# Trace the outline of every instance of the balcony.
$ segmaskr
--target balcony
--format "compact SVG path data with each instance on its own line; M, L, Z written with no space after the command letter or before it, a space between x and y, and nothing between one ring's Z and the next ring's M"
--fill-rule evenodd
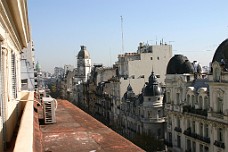
M182 112L180 111L181 109L181 105L174 105L174 111L178 112Z
M221 141L219 141L215 140L214 145L220 148L226 149L225 148L225 144Z
M20 94L21 98L20 102L22 103L22 107L24 107L22 116L20 121L20 125L16 140L15 144L14 151L33 151L33 130L33 111L34 93L32 92L28 92L24 91Z
M218 118L223 119L224 117L223 113L212 112L212 116Z
M144 118L143 114L141 117L141 119L144 123L145 122L157 123L161 123L165 122L165 117L155 118Z
M203 109L194 109L196 108L189 106L191 105L185 105L187 106L183 106L183 112L195 114L207 117L208 113L207 114L207 110Z
M175 127L174 130L180 133L182 132L182 129L179 127Z
M193 133L191 132L191 128L188 128L188 129L184 131L184 134L187 136L197 139L206 143L210 144L210 138L208 137L204 137L195 133Z

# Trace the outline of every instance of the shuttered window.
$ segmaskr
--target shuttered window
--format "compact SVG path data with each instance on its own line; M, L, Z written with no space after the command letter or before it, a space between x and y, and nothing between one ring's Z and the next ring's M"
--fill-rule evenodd
M16 82L16 58L14 53L12 50L11 55L11 75L12 89L12 97L15 98L17 97Z

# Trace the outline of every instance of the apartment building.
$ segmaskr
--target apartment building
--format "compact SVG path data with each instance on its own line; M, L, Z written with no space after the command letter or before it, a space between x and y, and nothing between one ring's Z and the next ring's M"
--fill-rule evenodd
M228 45L228 40L226 40L220 44L215 53L212 62L211 70L209 74L202 73L201 67L191 63L184 55L176 55L170 60L167 68L166 85L166 102L165 106L167 117L167 130L165 135L167 147L171 151L177 151L195 152L199 151L204 152L223 152L227 151L228 143L228 104L226 101L228 97L227 95L228 85L228 71L227 73L228 61L227 51Z
M21 87L24 81L21 82L21 75L25 76L21 72L21 55L25 50L31 42L30 31L28 19L27 4L26 0L13 0L8 1L4 0L0 0L0 13L1 11L0 20L0 69L0 94L1 92L0 101L0 107L1 111L0 116L0 151L4 151L6 147L11 140L13 135L14 130L25 105L25 102L21 101L28 101L29 94L33 92L26 91L22 91ZM28 88L28 90L32 90L32 88ZM29 96L33 99L33 95Z

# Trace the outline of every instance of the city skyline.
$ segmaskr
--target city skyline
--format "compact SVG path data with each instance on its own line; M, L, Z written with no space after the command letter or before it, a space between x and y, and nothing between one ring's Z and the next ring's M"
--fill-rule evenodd
M117 59L117 55L121 53L131 52L135 52L140 42L147 43L151 45L158 43L159 44L161 40L173 46L173 54L182 54L188 57L190 61L196 60L202 64L208 66L211 61L215 51L218 46L223 40L227 38L228 30L228 24L224 19L227 14L226 7L228 2L224 1L219 1L220 3L213 1L183 1L175 0L171 2L165 1L149 1L145 0L136 2L128 1L97 1L82 0L77 1L69 0L67 2L50 0L48 1L42 1L30 0L28 3L30 23L34 42L36 59L41 65L43 70L53 72L54 67L62 67L66 64L76 65L76 55L80 50L80 45L85 45L90 53L92 63L102 63L107 66L112 65ZM123 18L124 52L122 50L122 46L121 15Z

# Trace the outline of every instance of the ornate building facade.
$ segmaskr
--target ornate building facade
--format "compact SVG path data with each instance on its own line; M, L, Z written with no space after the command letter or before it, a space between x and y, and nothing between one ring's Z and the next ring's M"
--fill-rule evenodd
M200 66L196 66L188 61L187 57L180 55L176 55L170 60L167 68L166 85L166 101L165 108L167 116L167 130L165 134L166 142L169 150L174 151L178 151L195 152L199 151L204 152L223 152L227 151L228 145L228 103L226 102L228 97L228 74L227 70L228 64L227 63L228 40L225 40L217 49L213 58L211 70L209 74L202 73Z

